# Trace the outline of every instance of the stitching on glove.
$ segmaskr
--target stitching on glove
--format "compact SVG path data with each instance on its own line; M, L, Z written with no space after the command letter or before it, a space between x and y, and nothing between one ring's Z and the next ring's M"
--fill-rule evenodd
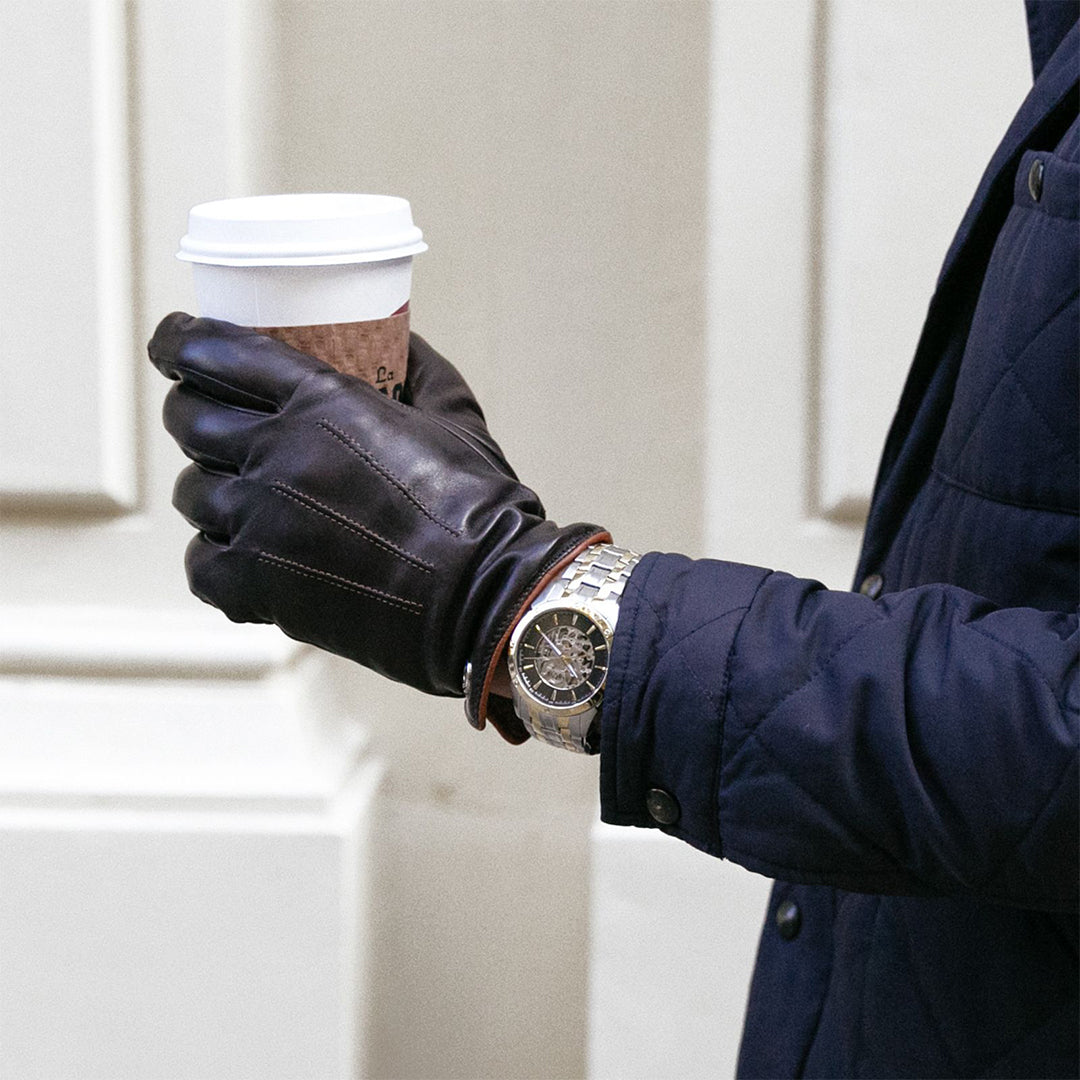
M328 519L338 525L355 533L394 556L426 573L434 572L434 565L400 548L363 525L334 510L317 500L278 480L270 486L275 492Z
M334 586L366 596L388 605L399 608L413 614L421 614L424 609L421 603L396 597L373 588L263 551L258 552L259 561L264 562L297 575L325 582Z
M342 443L345 447L358 456L409 500L416 508L434 523L455 537L460 537L460 532L442 521L429 511L419 500L410 489L390 473L368 452L360 447L347 435L326 419L318 420L318 426Z

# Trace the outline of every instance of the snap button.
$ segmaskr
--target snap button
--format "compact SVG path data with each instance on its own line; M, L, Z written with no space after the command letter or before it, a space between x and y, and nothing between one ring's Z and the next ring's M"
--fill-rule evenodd
M661 825L671 825L676 823L680 815L680 807L674 796L661 788L652 788L647 792L646 805L647 811L654 821Z
M884 579L879 573L871 573L864 578L859 588L859 593L875 601L881 595L884 584Z
M1035 159L1031 164L1028 175L1028 186L1030 194L1035 202L1039 202L1043 191L1044 173L1045 169L1042 159Z
M793 940L798 934L801 927L801 912L797 904L793 901L788 900L781 903L776 912L775 919L778 932L784 940Z

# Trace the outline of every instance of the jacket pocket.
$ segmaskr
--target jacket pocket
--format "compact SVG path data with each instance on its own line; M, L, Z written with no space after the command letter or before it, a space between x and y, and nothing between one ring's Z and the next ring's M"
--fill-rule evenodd
M1078 368L1080 364L1078 297L1080 284L1080 166L1049 152L1028 151L1021 159L1014 182L1014 203L994 247L980 294L945 429L935 457L934 471L957 486L1002 502L1069 513L1077 512L1080 441Z

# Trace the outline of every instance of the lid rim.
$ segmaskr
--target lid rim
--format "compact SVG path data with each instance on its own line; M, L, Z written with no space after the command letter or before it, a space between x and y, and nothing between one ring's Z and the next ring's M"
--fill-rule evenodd
M360 264L410 258L429 249L426 243L419 241L406 247L389 249L287 256L281 255L235 256L223 254L208 254L183 248L175 254L177 259L194 264L232 266L306 266Z
M413 223L409 201L399 196L340 193L284 194L217 200L196 205L190 210L187 234L180 240L178 258L184 261L214 265L311 265L381 261L411 256L427 249L421 230ZM247 211L250 206L263 208L257 213Z
M246 206L272 206L287 207L306 206L307 213L291 215L292 221L326 220L352 216L347 206L365 207L363 217L377 208L393 213L411 209L408 199L402 196L355 192L282 192L267 194L231 197L205 201L192 206L191 212L204 220L219 221L243 221L256 223L284 219L279 215L266 216L260 215L243 216L236 213ZM313 212L321 207L327 208L319 212ZM228 213L218 214L225 209Z

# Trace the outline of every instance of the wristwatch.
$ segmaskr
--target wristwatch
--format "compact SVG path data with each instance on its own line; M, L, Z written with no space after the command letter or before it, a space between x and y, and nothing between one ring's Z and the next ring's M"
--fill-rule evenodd
M554 746L582 753L599 752L599 714L610 661L610 653L623 589L640 555L602 542L586 549L539 595L514 628L509 644L508 661L514 710L532 736Z

